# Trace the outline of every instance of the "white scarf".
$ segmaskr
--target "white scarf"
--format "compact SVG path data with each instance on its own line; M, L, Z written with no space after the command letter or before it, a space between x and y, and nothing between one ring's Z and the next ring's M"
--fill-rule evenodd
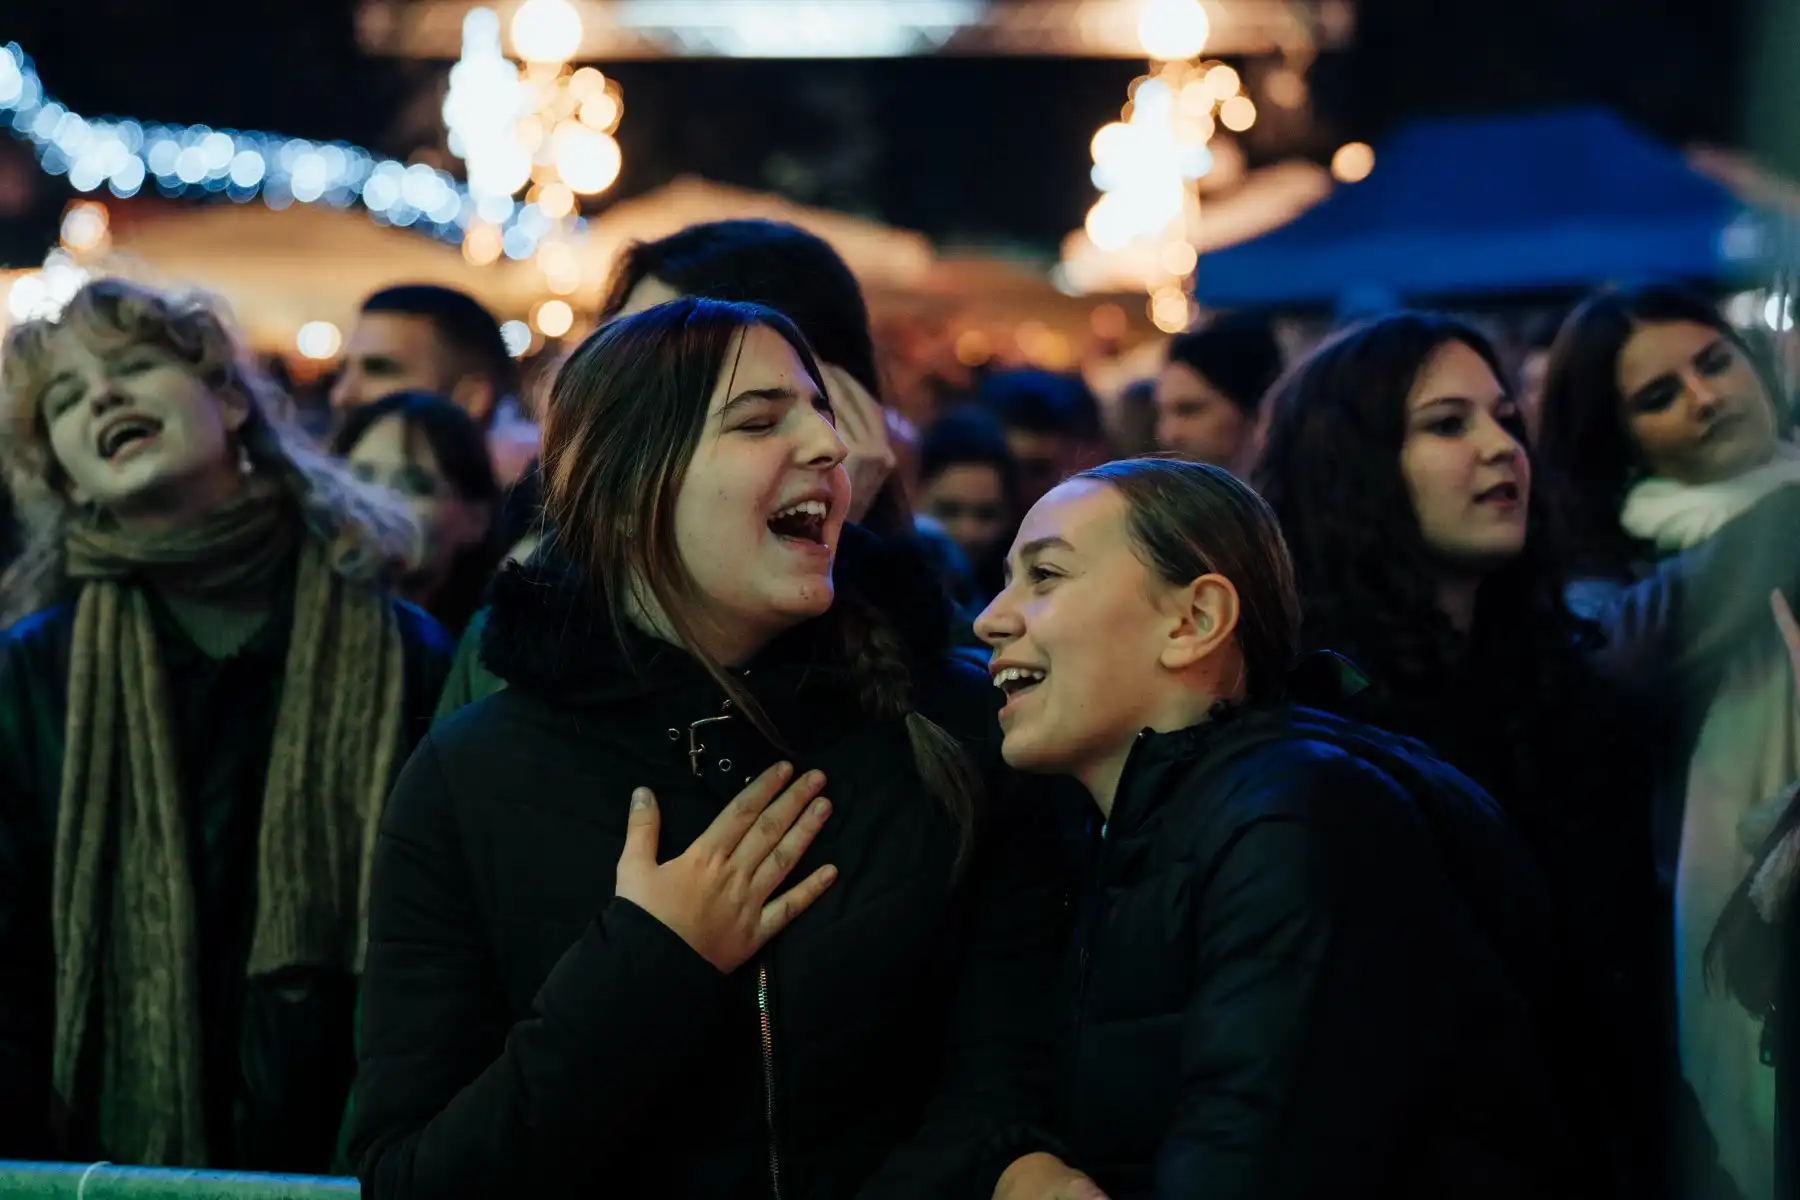
M1761 1023L1735 1003L1706 986L1703 950L1730 894L1753 868L1756 856L1740 839L1739 822L1794 779L1800 766L1800 718L1793 675L1778 644L1767 643L1735 657L1709 703L1686 768L1685 802L1676 883L1677 974L1682 1064L1719 1146L1721 1160L1749 1200L1762 1200L1772 1194L1773 1076L1760 1062ZM1668 554L1700 544L1779 488L1800 485L1800 449L1780 442L1769 462L1726 481L1692 486L1663 478L1644 479L1629 491L1620 518L1623 530Z
M1779 441L1769 462L1730 479L1702 485L1689 485L1658 476L1636 483L1627 494L1620 519L1623 530L1635 538L1651 542L1663 553L1683 551L1707 539L1735 517L1742 515L1779 487L1800 485L1800 447Z

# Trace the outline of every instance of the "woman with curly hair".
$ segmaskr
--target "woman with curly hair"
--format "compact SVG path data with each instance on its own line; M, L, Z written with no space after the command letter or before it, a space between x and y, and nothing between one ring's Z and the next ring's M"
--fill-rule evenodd
M1533 477L1522 421L1491 343L1473 328L1441 316L1403 312L1354 326L1317 349L1275 388L1257 483L1280 518L1296 560L1309 644L1342 650L1377 681L1367 718L1423 740L1485 786L1506 808L1540 858L1560 909L1562 1017L1547 1033L1575 1113L1594 1114L1593 1158L1613 1193L1659 1195L1677 1167L1708 1171L1704 1146L1667 1169L1641 1148L1685 1141L1668 1133L1676 1105L1684 1132L1693 1130L1688 1098L1676 1087L1667 1021L1666 921L1653 875L1650 840L1651 746L1663 727L1659 700L1681 681L1704 674L1717 636L1766 617L1767 590L1800 573L1791 557L1752 555L1771 532L1772 510L1722 533L1712 546L1668 563L1597 610L1594 624L1577 619L1564 602L1565 579Z
M378 814L394 774L420 732L447 663L448 641L428 616L387 596L383 583L417 541L407 516L278 422L280 398L251 368L219 312L205 300L103 279L84 286L59 316L22 323L8 336L0 372L0 453L17 485L33 492L31 540L0 588L12 624L0 639L0 1155L314 1172L327 1166L353 1067L351 1014L362 958L367 869Z

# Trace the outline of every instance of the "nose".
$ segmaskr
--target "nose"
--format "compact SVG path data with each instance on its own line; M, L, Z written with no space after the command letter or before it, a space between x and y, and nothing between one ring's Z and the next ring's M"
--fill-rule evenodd
M1684 373L1683 382L1691 397L1694 416L1704 422L1709 422L1717 417L1722 406L1723 397L1713 382L1690 370Z
M93 388L90 404L91 411L94 416L101 416L127 403L127 398L109 382Z
M1522 448L1512 433L1496 419L1490 415L1483 419L1480 447L1482 460L1487 463L1496 464L1511 462L1520 456Z
M809 466L821 469L830 469L843 462L848 454L847 447L836 427L824 414L815 410L807 422L799 444L800 457Z
M1009 583L984 609L973 622L973 631L993 649L999 649L1022 634L1022 623L1018 613L1012 602L1013 588Z

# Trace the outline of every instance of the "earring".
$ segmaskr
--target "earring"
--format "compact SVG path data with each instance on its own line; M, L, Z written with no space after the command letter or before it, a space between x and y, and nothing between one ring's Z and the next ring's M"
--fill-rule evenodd
M240 441L237 444L238 469L242 475L249 476L255 473L255 464L244 442Z

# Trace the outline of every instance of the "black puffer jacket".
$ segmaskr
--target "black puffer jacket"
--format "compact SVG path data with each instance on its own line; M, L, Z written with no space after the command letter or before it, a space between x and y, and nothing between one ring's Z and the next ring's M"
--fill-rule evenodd
M834 813L791 879L831 861L839 880L756 960L725 977L643 910L612 895L632 788L653 787L663 814L661 858L677 856L751 777L782 756L742 720L697 724L720 714L723 694L687 654L635 639L636 672L573 573L552 560L532 574L514 568L498 582L484 658L510 686L440 723L405 770L387 813L376 863L353 1151L371 1198L588 1194L616 1197L987 1197L1007 1161L1041 1144L1029 1130L1038 1098L1047 1092L1050 988L1067 930L1066 891L1053 829L998 762L997 695L981 671L945 655L946 607L928 573L857 531L847 531L837 569L840 605L852 591L880 605L908 648L915 707L962 740L989 783L968 863L954 876L959 831L942 804L919 784L902 721L867 718L823 647L831 617L809 623L770 646L742 676L786 739L797 767L823 769Z
M1076 1163L1096 1176L1113 1199L1317 1200L1514 1200L1563 1194L1563 1131L1550 1096L1532 1012L1548 981L1548 907L1528 853L1486 795L1417 745L1312 709L1288 706L1239 712L1178 733L1140 735L1102 835L1066 981L1078 996L1058 1091L1058 1125Z

